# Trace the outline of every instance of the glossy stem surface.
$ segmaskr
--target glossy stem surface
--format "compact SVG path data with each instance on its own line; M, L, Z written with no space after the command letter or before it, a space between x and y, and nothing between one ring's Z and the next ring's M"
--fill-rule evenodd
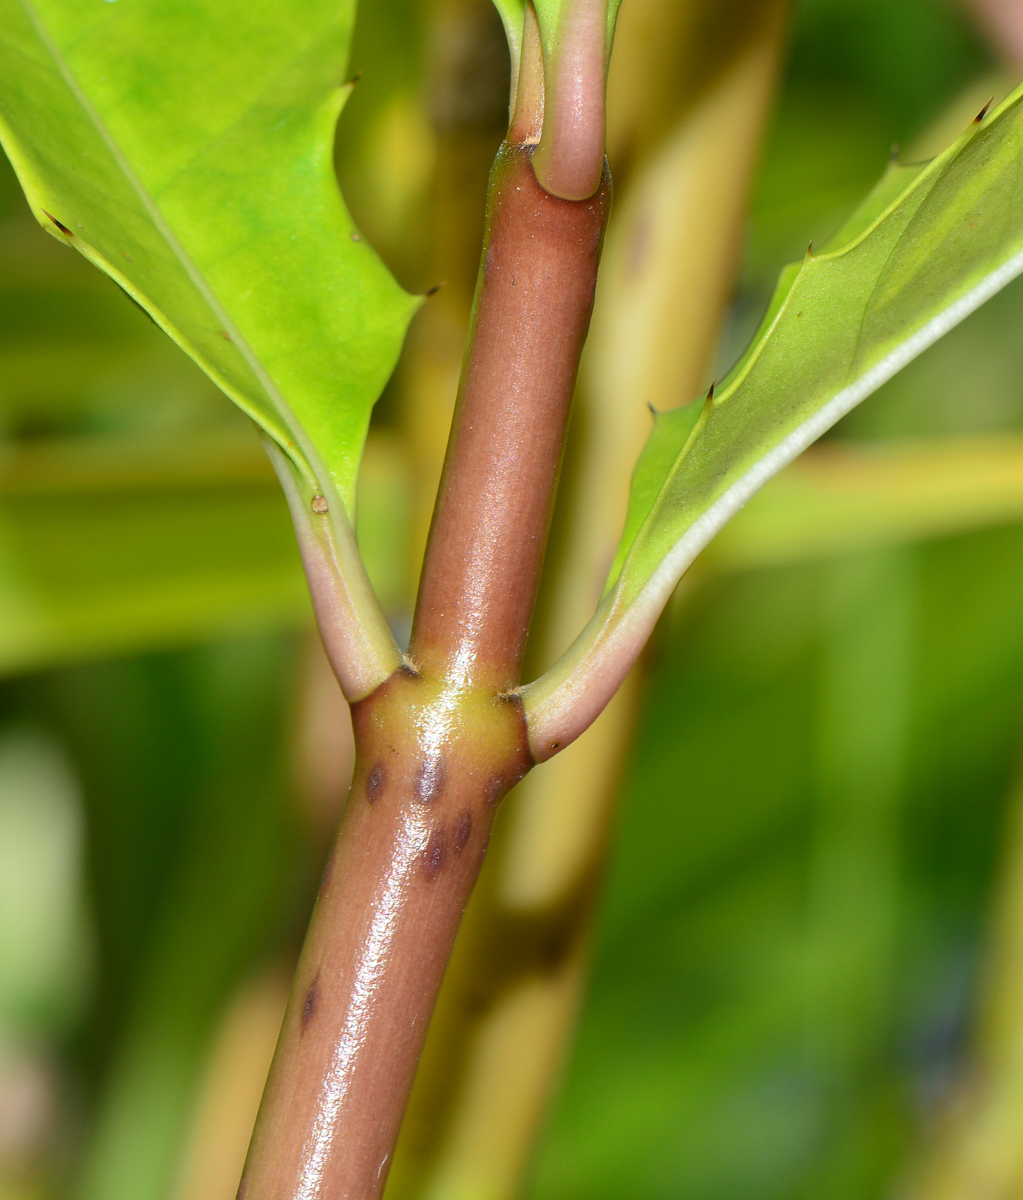
M521 707L517 700L451 688L402 670L352 709L358 754L355 777L306 940L239 1193L242 1200L369 1200L381 1194L431 1013L461 916L480 868L497 802L531 766Z
M466 357L420 585L409 655L420 670L459 683L506 691L517 685L534 602L580 355L589 324L603 234L610 203L610 182L606 171L600 190L588 200L577 202L553 198L538 185L530 160L532 147L505 143L499 151L491 178L487 226Z
M424 568L408 667L403 667L352 709L357 755L355 777L305 944L239 1192L240 1200L374 1200L381 1195L429 1021L459 924L480 868L497 804L533 764L521 702L507 693L517 684L558 474L571 398L592 304L610 190L607 177L597 195L584 203L554 199L537 185L526 147L504 144L491 177L486 235L462 380Z

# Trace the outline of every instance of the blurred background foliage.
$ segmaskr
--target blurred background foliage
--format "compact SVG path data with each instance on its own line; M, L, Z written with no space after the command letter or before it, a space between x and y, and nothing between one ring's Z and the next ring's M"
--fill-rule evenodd
M889 1194L1023 1197L1023 1031L1020 767L1023 697L1023 285L1017 281L844 421L821 454L779 480L737 520L684 583L654 645L594 939L589 997L527 1189L536 1200L866 1199ZM247 423L112 284L34 225L5 164L0 198L0 1200L231 1200L287 984L350 763L343 707L318 653L285 505ZM794 13L785 72L754 190L740 279L717 356L725 366L756 322L780 266L829 233L880 174L893 143L924 154L1011 81L952 0L801 0ZM363 74L340 125L338 168L356 218L408 288L432 287L446 232L430 225L440 186L469 246L482 230L482 179L500 133L506 66L485 5L449 3L429 22L425 3L392 0L363 6L352 64ZM426 486L409 467L424 437L401 408L401 371L379 407L361 488L359 537L395 628L406 626ZM971 1119L981 1131L988 1191L956 1190L927 1164ZM456 342L471 260L425 310L411 338Z

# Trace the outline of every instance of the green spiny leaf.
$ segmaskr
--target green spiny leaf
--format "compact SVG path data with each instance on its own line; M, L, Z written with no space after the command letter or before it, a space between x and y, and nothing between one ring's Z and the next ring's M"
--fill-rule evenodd
M372 406L392 369L416 301L402 292L355 229L338 193L332 165L333 129L347 90L342 84L353 19L353 0L225 1L197 5L169 0L0 0L0 136L40 221L114 278L288 453L308 487L339 496L351 519L358 465Z
M636 469L624 534L598 612L564 657L523 693L534 753L544 759L586 727L630 668L677 581L715 534L768 480L864 398L1023 271L1023 87L991 114L973 123L949 149L923 168L892 168L824 251L786 269L752 344L693 422L694 406L657 420Z
M627 527L610 580L626 603L637 597L668 556L679 557L679 573L726 520L772 475L866 396L1023 269L1023 92L1018 91L994 114L971 128L943 154L925 167L893 167L823 251L785 269L764 321L748 350L718 388L693 437L681 415L658 420L635 473Z

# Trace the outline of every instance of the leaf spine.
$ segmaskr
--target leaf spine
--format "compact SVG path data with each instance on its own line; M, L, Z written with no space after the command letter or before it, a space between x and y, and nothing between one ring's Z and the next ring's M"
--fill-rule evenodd
M47 211L43 209L44 214L63 234L69 238L74 238L72 230Z

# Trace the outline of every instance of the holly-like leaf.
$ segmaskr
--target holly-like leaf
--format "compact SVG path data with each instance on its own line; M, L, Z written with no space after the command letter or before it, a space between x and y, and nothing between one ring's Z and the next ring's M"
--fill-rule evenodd
M679 578L716 533L762 485L846 413L1023 270L1023 88L970 128L944 153L924 167L893 167L828 245L784 270L768 311L750 347L708 399L658 417L635 472L625 532L597 615L565 657L524 693L533 728L534 750L545 758L590 720L629 668Z
M319 494L330 513L329 527L314 529L337 573L360 575L351 533L357 472L371 409L391 372L416 301L401 290L357 231L341 200L332 165L333 132L348 89L343 81L354 15L353 0L216 0L198 5L179 0L0 0L0 137L40 222L114 278L280 446L290 462L299 509ZM364 598L348 604L375 628L379 662L356 670L355 688L371 686L374 675L393 666L382 619L377 622L363 577L352 586Z

